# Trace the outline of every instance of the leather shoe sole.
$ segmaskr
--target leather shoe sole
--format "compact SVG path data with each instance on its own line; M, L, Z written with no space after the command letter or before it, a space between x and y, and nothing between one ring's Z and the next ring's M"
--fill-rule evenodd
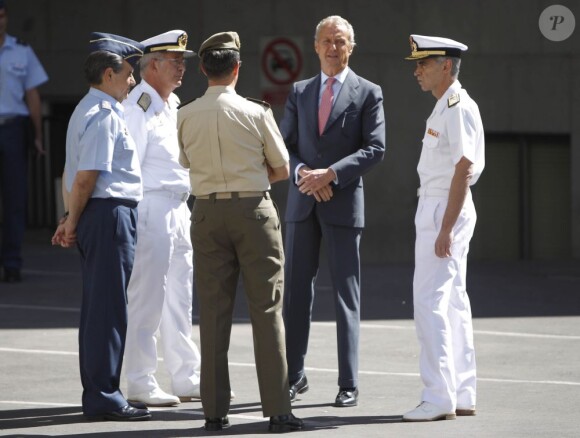
M287 432L291 431L300 430L303 428L303 421L292 414L287 415L282 415L270 417L269 427L268 431L276 433Z
M290 395L290 401L292 402L296 400L298 394L302 394L308 391L309 387L306 375L302 375L299 380L290 385L289 393Z
M205 421L205 426L204 426L206 431L220 431L220 430L229 428L230 426L229 420L227 416L219 418L220 417L214 418L206 418Z
M457 416L475 416L476 414L476 410L473 408L464 409L458 408L455 412Z
M145 409L138 409L130 405L126 405L126 406L118 410L98 415L86 415L87 420L92 421L106 420L109 421L143 421L151 419L151 414L149 410Z
M353 407L358 405L358 399L359 391L355 387L354 391L340 390L336 397L334 405L336 407Z

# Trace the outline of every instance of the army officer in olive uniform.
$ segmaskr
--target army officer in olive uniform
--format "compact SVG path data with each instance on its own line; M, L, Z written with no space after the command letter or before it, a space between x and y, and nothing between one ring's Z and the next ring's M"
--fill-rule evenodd
M285 352L285 332L281 313L283 290L283 271L284 259L279 216L268 192L271 183L289 178L289 156L271 111L267 105L242 98L235 91L241 63L239 38L235 32L223 32L208 38L200 47L201 70L208 78L208 89L202 97L178 110L178 136L181 150L180 163L190 169L192 192L196 197L193 213L192 236L197 296L199 300L201 355L201 395L207 430L220 430L229 426L227 415L230 404L230 386L228 366L228 351L236 289L240 272L242 276L253 328L255 356L263 413L270 417L269 430L275 432L302 429L302 422L291 414Z

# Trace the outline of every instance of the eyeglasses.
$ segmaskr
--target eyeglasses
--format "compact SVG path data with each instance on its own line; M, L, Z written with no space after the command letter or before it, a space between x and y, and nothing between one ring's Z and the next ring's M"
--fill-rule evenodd
M183 58L155 58L156 60L161 61L167 61L171 62L177 67L187 67L188 64L187 59Z

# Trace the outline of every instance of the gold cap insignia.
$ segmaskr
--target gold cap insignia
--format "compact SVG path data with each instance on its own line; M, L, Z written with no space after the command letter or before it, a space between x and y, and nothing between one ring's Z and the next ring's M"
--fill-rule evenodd
M184 50L186 49L187 43L188 38L187 33L183 33L178 39L178 43L180 48Z

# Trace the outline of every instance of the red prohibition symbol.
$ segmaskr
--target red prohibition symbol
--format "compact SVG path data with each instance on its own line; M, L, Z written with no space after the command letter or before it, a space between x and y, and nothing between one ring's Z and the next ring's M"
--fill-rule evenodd
M279 38L273 40L266 46L262 55L262 69L268 80L277 85L288 85L294 82L298 77L302 68L302 58L299 47L292 41L286 38Z

